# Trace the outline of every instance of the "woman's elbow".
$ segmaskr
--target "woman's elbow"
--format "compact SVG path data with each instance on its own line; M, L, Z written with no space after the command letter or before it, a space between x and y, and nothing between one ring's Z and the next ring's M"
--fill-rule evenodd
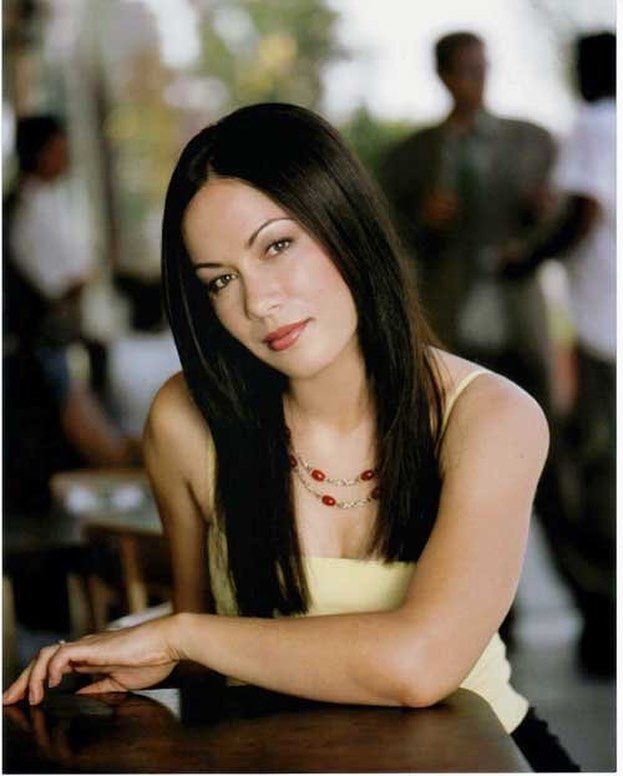
M405 682L398 705L408 708L426 708L435 705L452 693L452 689L443 688L439 685L435 686L427 686L426 682L415 680L409 682Z
M423 708L431 706L441 701L458 688L460 682L452 679L450 672L445 671L439 660L439 655L432 654L423 643L417 644L415 638L411 643L401 649L401 653L396 657L393 668L394 672L394 686L397 690L397 701L398 705L410 708Z
M422 665L419 669L415 669L412 674L404 674L399 684L400 689L398 703L402 706L409 708L424 708L432 706L439 702L449 695L454 690L445 683L433 680L426 666Z

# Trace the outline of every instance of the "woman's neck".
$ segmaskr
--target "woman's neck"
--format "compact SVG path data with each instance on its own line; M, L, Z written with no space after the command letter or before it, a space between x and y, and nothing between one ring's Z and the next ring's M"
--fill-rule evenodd
M286 422L297 427L322 427L327 431L339 434L348 433L373 419L373 403L366 377L364 361L358 346L353 343L330 365L320 373L310 378L296 378L291 380L285 399Z

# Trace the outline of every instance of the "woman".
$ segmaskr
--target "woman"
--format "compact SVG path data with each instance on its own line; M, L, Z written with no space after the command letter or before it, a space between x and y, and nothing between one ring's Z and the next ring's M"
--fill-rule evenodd
M496 632L514 596L522 563L533 496L548 447L547 423L538 405L513 383L436 348L403 271L394 237L368 178L332 128L316 115L295 106L271 104L245 107L199 133L186 147L174 172L166 199L163 235L163 272L168 313L183 367L156 395L145 432L145 458L173 555L175 615L130 629L46 647L5 694L5 702L42 700L45 681L52 687L69 671L105 673L81 693L142 688L165 678L179 659L192 659L236 680L323 701L420 707L432 704L463 685L486 697L509 732L534 728L526 701L510 687L504 647ZM545 733L538 742L572 765Z

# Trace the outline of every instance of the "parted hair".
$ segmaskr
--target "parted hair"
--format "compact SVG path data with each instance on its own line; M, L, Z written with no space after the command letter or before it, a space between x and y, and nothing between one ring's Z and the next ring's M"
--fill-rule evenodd
M182 232L183 215L194 194L213 177L237 179L256 188L279 205L325 248L352 293L358 316L358 336L376 412L376 463L380 486L379 513L369 543L369 554L388 560L417 560L432 529L439 501L440 483L437 450L441 428L443 394L429 346L436 343L425 321L383 201L365 171L332 126L311 111L289 104L269 103L243 107L197 133L184 148L168 187L163 221L162 262L165 305L188 387L212 434L216 453L215 513L226 533L230 576L241 614L264 616L306 611L308 593L295 523L283 399L288 378L255 357L226 331L215 314L206 288L192 270Z

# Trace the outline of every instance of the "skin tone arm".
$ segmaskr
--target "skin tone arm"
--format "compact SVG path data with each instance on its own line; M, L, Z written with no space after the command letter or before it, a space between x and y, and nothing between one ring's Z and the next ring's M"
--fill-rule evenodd
M210 488L214 478L211 440L206 440L205 424L199 412L190 402L183 378L179 375L169 381L161 388L145 428L143 442L145 464L170 550L173 575L173 607L175 612L204 612L213 610L208 581L206 543L207 524L199 505L214 502ZM183 434L184 444L179 444L180 430Z
M64 673L74 670L105 673L109 676L84 690L90 692L142 686L156 667L169 671L177 659L192 659L223 673L277 691L328 701L390 705L427 706L446 696L460 685L497 629L514 597L523 559L534 492L547 453L548 429L541 409L520 389L498 376L484 376L466 390L454 408L441 452L444 481L437 523L417 565L403 606L392 612L268 620L184 613L123 631L88 637L76 643L46 648L5 695L5 703L14 702L28 692L33 703L41 701L45 679L56 685Z

